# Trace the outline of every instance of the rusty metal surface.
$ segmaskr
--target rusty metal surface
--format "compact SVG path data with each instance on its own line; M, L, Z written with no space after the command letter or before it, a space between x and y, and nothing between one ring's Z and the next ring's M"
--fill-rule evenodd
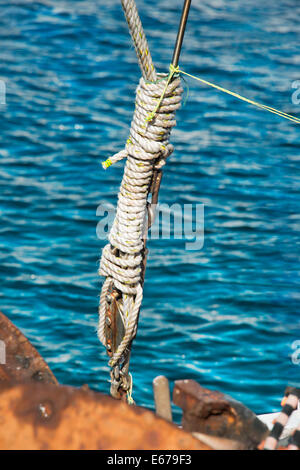
M165 421L146 409L135 406L130 406L123 402L90 390L47 384L29 382L12 386L4 382L0 386L0 449L12 450L17 449L82 449L127 450L161 449L208 450L212 448L174 425Z
M199 433L192 433L192 435L196 437L202 441L204 443L211 446L214 450L245 450L245 446L240 442L236 440L228 439L211 435Z
M180 381L176 381L173 392L173 403L183 409L182 427L187 431L211 435L233 440L242 443L245 449L254 449L268 433L268 427L258 419L255 414L241 403L229 396L217 391L212 391L202 387L196 382L192 380L184 380Z
M57 384L57 380L46 363L29 341L21 332L5 315L0 312L0 339L5 343L5 364L0 364L0 383L4 381L23 381L32 380L45 383Z

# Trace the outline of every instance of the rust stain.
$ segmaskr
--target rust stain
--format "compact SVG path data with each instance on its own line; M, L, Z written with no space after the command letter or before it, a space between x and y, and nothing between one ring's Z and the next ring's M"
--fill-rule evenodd
M175 382L173 393L173 400L175 404L183 409L182 426L186 431L219 437L223 437L240 442L246 450L256 448L259 443L268 433L268 428L257 418L255 414L241 403L229 396L217 391L212 391L203 387L193 380L183 380Z
M56 385L31 382L9 386L5 383L0 384L0 445L0 449L46 449L62 449L127 450L143 449L196 450L209 450L212 448L178 427L158 417L150 411L136 406L131 406L107 396L91 391Z

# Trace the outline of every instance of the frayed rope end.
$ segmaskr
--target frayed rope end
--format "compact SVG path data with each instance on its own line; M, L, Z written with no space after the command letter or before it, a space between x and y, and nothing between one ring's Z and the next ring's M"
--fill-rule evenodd
M105 170L111 166L112 164L112 162L109 158L105 161L104 161L101 163L104 170Z

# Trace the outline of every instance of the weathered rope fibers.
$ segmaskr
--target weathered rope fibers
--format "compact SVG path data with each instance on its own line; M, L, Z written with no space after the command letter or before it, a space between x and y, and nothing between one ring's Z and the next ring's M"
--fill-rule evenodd
M148 82L141 78L136 94L136 107L131 125L130 136L127 141L125 149L109 159L111 164L123 158L127 158L118 199L117 213L109 237L109 244L104 247L100 266L100 274L106 277L103 287L100 300L100 319L98 333L101 343L106 344L104 328L106 305L105 299L111 282L122 292L122 302L123 308L121 312L124 321L126 332L124 338L110 361L110 365L114 366L120 359L130 341L134 335L136 323L142 299L142 293L141 276L144 245L143 241L147 224L147 199L154 169L159 169L164 165L167 158L173 151L173 147L169 142L170 130L176 125L175 112L180 106L182 90L178 77L170 82L168 75L154 83ZM150 122L147 120L160 99L161 103L154 117ZM119 257L114 254L115 247L120 251Z
M182 91L178 74L183 74L255 106L300 124L300 119L271 107L255 102L229 90L187 73L170 65L169 75L161 75L158 80L146 39L134 0L121 0L122 5L141 68L143 76L137 89L136 106L130 130L130 136L124 149L105 161L102 167L107 168L114 163L122 159L127 158L118 199L117 213L109 237L109 242L103 250L99 273L106 277L102 289L100 300L98 334L100 341L106 346L106 339L104 330L107 294L112 287L117 288L121 293L120 311L125 327L125 335L109 363L112 368L124 359L123 355L136 333L138 317L143 295L142 263L145 255L145 233L147 229L147 200L153 180L153 173L164 165L167 157L172 153L173 147L169 142L170 131L175 124L175 112L180 106L181 95Z
M103 163L103 167L107 168L115 162L126 158L124 173L119 193L116 217L109 235L109 243L103 249L99 273L106 278L103 284L100 298L98 334L100 340L106 347L105 322L105 316L107 308L107 295L112 288L118 289L121 293L121 298L118 302L119 312L122 317L125 329L125 334L121 342L108 363L114 369L128 359L128 348L136 334L138 317L143 295L143 265L145 254L145 239L151 213L148 209L150 205L147 200L153 183L154 173L161 169L165 163L167 158L173 152L173 147L169 142L171 129L176 125L175 112L180 106L182 90L178 76L174 78L174 72L164 75L157 75L152 60L147 42L134 0L121 0L122 5L143 75L136 92L136 105L129 135L125 148Z

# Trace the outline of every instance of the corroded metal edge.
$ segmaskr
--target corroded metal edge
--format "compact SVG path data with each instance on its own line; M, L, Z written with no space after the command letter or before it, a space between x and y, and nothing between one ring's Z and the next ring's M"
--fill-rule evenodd
M0 312L0 339L2 342L2 356L4 356L0 362L0 383L4 381L19 381L21 382L31 380L44 383L58 384L57 380L47 364L30 342L21 332L4 314Z
M19 449L41 450L46 449L53 450L60 449L131 450L211 450L210 446L203 443L188 433L160 418L150 411L137 406L130 406L123 402L90 390L48 384L29 382L10 386L7 382L0 384L0 449L14 450Z

